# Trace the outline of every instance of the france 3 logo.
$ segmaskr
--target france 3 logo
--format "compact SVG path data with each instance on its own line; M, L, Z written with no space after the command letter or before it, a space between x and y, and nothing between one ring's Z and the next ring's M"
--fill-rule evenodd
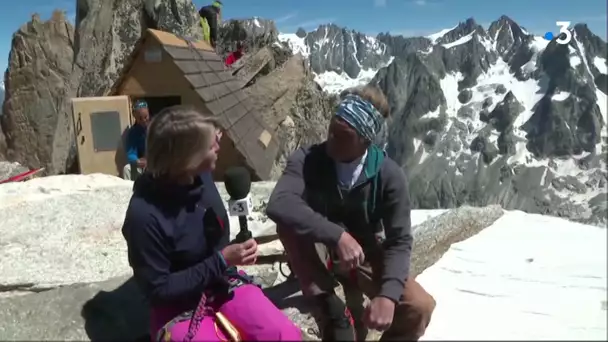
M559 27L559 32L557 36L550 32L546 32L544 36L545 39L550 41L557 37L556 42L561 45L565 45L569 44L572 39L572 34L569 28L572 22L568 21L556 21L556 26Z

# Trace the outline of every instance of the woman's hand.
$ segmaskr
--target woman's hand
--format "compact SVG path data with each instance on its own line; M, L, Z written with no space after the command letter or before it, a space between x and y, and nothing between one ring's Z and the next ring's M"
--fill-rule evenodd
M232 244L224 248L221 252L226 262L230 266L236 266L249 265L254 264L257 258L257 243L254 239L250 239L242 243Z

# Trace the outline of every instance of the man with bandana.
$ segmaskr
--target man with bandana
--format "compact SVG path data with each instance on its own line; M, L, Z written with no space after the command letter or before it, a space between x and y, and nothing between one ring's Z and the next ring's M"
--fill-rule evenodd
M148 124L150 120L150 116L147 102L143 100L136 100L133 104L133 108L132 113L135 120L135 124L129 128L126 138L126 144L125 148L127 157L127 163L123 170L123 178L127 180L135 180L138 176L142 174L146 166L145 149L146 133Z
M410 276L410 259L413 241L411 232L410 203L406 177L402 169L383 152L389 107L383 92L373 85L346 91L329 125L328 136L325 142L297 150L291 155L267 205L267 216L277 223L277 231L286 251L292 269L299 281L304 295L312 298L320 310L322 341L345 341L364 340L369 328L384 332L380 340L418 340L424 333L435 307L435 300ZM346 304L334 293L335 279L343 284L346 300ZM363 308L363 293L371 299L370 304Z

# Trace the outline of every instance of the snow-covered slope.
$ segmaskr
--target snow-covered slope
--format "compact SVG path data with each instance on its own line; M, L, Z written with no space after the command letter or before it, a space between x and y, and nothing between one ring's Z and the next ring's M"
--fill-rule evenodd
M469 239L451 246L450 250L434 265L416 278L437 301L437 307L423 340L605 340L607 335L607 236L607 229L584 225L557 218L514 211L508 212L491 226Z

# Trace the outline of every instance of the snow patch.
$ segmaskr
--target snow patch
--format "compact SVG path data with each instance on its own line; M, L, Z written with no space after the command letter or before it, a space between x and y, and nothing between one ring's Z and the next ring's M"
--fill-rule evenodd
M444 36L444 35L458 27L458 25L448 29L444 29L434 34L427 36L428 39L432 41L433 44L435 44L437 40Z
M378 70L368 69L364 70L361 70L358 76L354 78L349 77L346 73L339 74L333 71L329 71L316 75L314 79L326 92L334 94L338 93L347 88L359 86L368 83L374 77Z
M551 99L554 101L563 101L567 99L571 94L569 92L565 92L561 91L559 92L554 94Z
M294 54L300 54L304 57L308 57L310 55L310 51L309 47L305 44L305 39L298 37L296 34L290 33L286 34L279 34L278 38L279 41L287 43L292 50Z
M458 82L462 80L464 77L460 72L452 74L448 74L440 81L440 85L444 94L446 101L447 111L448 115L452 114L455 115L457 110L461 105L458 99Z
M571 56L570 59L570 63L571 67L576 67L582 63L581 58L578 56Z
M474 32L460 38L457 40L451 43L441 45L447 49L460 45L464 44L471 40L473 37Z
M433 295L438 303L423 340L605 340L608 320L606 308L607 258L607 229L574 223L558 218L514 211L508 212L492 225L468 240L452 245L447 253L435 264L418 276L417 280Z
M349 77L346 73L341 73L339 74L333 71L328 71L315 75L314 81L319 84L323 90L329 93L334 94L340 93L343 90L352 87L356 87L370 82L379 70L369 69L362 69L357 76L354 78ZM391 58L386 65L390 65L394 58Z
M605 58L597 57L595 57L593 61L594 65L599 71L600 73L604 74L608 74L608 68L606 64L607 62Z

